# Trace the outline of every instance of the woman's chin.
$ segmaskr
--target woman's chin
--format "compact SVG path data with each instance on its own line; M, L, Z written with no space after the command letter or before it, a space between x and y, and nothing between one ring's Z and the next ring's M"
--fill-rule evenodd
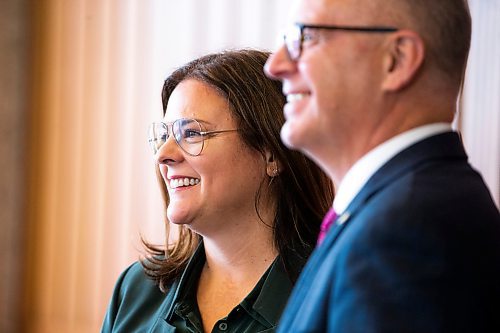
M172 209L168 208L170 209L167 209L167 217L169 222L174 224L179 225L189 224L189 216L187 212L183 212L178 210Z

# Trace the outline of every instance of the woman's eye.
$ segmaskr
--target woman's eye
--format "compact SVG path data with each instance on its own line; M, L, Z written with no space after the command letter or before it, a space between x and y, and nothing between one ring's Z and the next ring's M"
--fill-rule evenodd
M201 133L199 131L195 130L185 130L184 133L184 138L188 138L186 139L193 138L197 138L201 137Z

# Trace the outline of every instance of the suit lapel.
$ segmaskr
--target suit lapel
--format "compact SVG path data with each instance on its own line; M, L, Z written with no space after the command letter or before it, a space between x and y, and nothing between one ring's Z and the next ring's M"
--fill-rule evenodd
M345 227L358 213L374 195L387 186L409 172L413 172L439 159L468 159L457 132L448 132L430 137L407 148L395 156L384 165L370 178L362 189L349 205L344 213L336 220L341 222L341 228L337 228L330 237L325 238L325 243L329 239L327 248L330 248L341 232Z
M284 316L283 324L293 326L294 320L300 320L301 307L308 295L311 288L318 288L312 283L315 276L342 233L366 205L369 200L381 190L407 173L412 172L438 159L466 159L467 157L457 133L453 131L433 136L415 144L399 153L378 170L368 181L362 189L349 205L343 214L338 217L334 227L326 236L321 245L314 250L297 283ZM281 332L287 331L287 326L283 326Z

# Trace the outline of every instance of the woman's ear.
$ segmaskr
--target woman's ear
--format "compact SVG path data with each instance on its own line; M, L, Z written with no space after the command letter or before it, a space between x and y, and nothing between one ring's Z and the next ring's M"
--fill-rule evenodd
M396 91L404 88L415 78L425 59L425 49L424 42L418 34L409 30L401 30L391 34L388 40L388 49L384 59L384 67L385 77L382 88L387 91Z
M281 165L277 159L275 157L270 151L266 150L265 152L266 166L266 172L269 177L274 177L278 176L281 170Z

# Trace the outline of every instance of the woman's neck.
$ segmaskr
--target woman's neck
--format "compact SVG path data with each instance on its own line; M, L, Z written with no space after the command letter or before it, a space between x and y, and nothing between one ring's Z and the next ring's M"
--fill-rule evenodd
M246 280L258 279L267 269L278 254L277 250L274 245L272 229L261 222L255 222L259 225L242 228L234 233L219 233L213 237L207 236L203 236L206 258L206 272L215 277L219 276L239 282L243 282Z
M260 222L255 226L240 227L237 233L218 233L213 237L203 236L206 258L206 262L200 276L197 293L198 306L201 314L204 330L210 332L217 321L223 318L247 296L254 288L260 279L273 262L278 253L274 246L272 229Z

